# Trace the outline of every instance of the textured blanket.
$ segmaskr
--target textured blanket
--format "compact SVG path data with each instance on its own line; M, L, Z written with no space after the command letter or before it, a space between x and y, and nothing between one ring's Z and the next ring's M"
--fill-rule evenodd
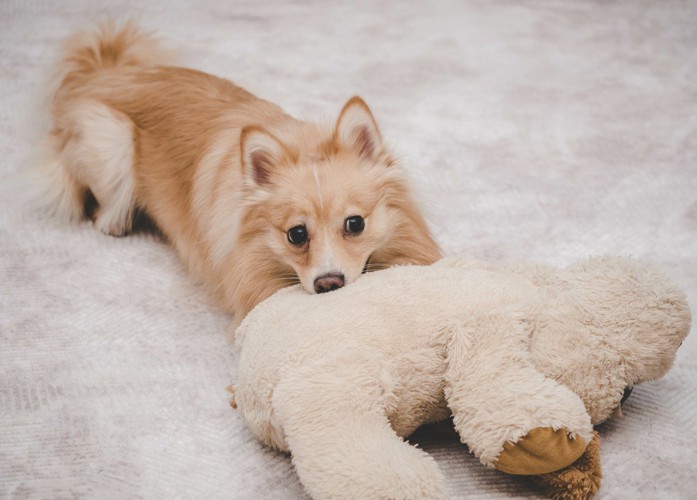
M412 177L437 238L447 254L464 252L489 261L535 260L561 266L593 254L627 255L654 262L687 291L693 306L697 298L697 1L434 1L171 1L1 0L0 17L0 498L305 498L288 457L260 446L230 407L224 388L236 378L236 358L225 331L229 320L188 277L169 245L148 233L113 239L98 232L88 222L66 226L24 210L16 180L29 166L38 139L47 126L44 88L59 42L76 29L88 27L107 16L129 17L161 33L188 65L226 77L301 118L334 117L349 96L360 93L372 107L384 135ZM624 417L601 426L604 479L599 498L693 498L697 469L697 337L693 333L682 346L673 370L662 380L637 387L624 407ZM537 491L524 480L482 467L446 423L419 430L412 438L438 460L452 498L534 497Z

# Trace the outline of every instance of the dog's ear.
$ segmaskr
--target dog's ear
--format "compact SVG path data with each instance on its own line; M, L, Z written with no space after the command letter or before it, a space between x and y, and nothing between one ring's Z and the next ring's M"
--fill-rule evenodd
M378 126L367 104L359 96L353 96L344 106L337 120L333 138L335 145L341 148L353 149L363 157L369 159L377 158L382 152L382 141Z
M241 133L240 140L241 162L246 176L251 179L258 185L267 185L274 170L282 161L286 152L285 146L275 137L272 134L261 127L255 126L248 126L243 129Z

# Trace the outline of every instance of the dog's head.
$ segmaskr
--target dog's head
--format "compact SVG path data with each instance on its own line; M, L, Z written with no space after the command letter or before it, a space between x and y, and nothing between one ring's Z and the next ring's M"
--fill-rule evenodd
M365 101L354 96L343 108L330 134L318 132L319 138L299 140L291 135L285 141L265 129L258 127L246 127L241 134L241 151L245 180L256 226L265 245L283 265L292 270L304 288L311 293L321 293L339 288L356 280L370 265L371 255L392 251L404 257L408 250L393 242L412 232L422 234L433 245L423 221L413 207L404 179L385 149L375 120Z

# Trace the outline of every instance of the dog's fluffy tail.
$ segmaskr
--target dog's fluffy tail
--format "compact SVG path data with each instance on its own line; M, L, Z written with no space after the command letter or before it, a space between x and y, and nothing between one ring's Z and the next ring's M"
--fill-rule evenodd
M132 22L128 21L120 25L110 20L101 24L96 31L87 31L78 33L67 40L64 45L64 53L62 64L64 71L88 73L103 68L118 66L143 66L169 64L172 56L171 52L164 48L157 38L151 33L142 31Z

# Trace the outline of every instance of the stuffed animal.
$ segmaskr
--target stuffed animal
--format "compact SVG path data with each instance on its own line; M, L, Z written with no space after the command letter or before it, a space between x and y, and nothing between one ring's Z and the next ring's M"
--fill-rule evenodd
M619 405L626 388L664 375L673 363L676 351L689 331L691 318L685 295L657 271L637 261L623 258L594 258L561 270L540 265L523 264L500 267L463 257L445 259L431 266L402 266L368 274L346 288L313 297L296 287L282 290L253 309L235 333L234 344L239 353L238 378L233 390L236 406L252 432L266 445L290 452L300 480L312 498L441 498L446 495L443 477L432 457L403 440L421 425L452 417L456 431L482 463L510 474L541 475L548 494L558 497L591 497L599 486L598 446L593 437L593 426L607 419ZM574 483L573 475L580 472L588 479Z

